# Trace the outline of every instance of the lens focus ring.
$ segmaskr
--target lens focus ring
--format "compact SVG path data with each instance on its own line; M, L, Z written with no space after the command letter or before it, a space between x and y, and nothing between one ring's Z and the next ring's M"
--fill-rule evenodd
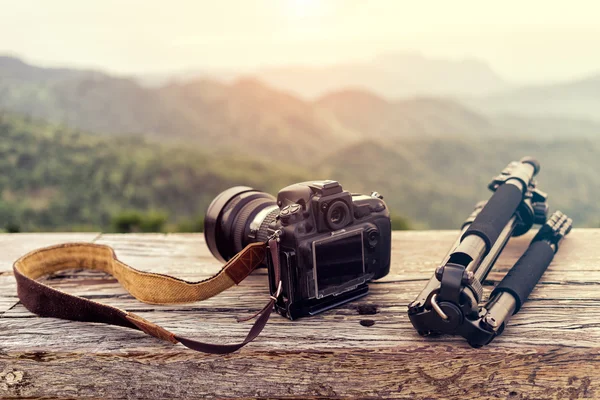
M268 214L265 218L261 223L256 235L256 242L266 242L270 234L268 230L269 225L276 220L276 218L279 214L279 208L276 208Z
M256 213L265 206L269 206L272 204L272 200L267 198L259 198L251 201L243 207L238 214L234 223L233 242L235 251L238 252L244 248L247 240L246 236L249 232L248 226L251 221L251 215Z

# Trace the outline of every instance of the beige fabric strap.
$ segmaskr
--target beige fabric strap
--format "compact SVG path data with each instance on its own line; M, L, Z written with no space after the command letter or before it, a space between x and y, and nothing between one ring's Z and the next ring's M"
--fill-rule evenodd
M140 271L118 260L112 248L102 245L83 243L69 243L36 250L19 259L15 264L15 268L24 275L34 279L65 269L85 269L102 271L115 277L128 292L137 299L143 302L153 304L164 304L187 303L208 299L237 284L250 274L264 259L266 252L265 243L255 243L251 244L227 263L217 274L203 281L191 282L183 280L167 275Z

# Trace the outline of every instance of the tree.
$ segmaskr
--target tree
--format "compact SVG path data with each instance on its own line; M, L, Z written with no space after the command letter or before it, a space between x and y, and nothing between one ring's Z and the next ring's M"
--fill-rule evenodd
M119 233L150 232L160 232L164 231L164 227L167 220L167 216L165 213L154 211L148 213L144 213L137 211L123 211L112 218L112 225L115 231Z
M392 214L391 217L391 222L392 230L411 230L412 228L410 222L405 218L398 215Z

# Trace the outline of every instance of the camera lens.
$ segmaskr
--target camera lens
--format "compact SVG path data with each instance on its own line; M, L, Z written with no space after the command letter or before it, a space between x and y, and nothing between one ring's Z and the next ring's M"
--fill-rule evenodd
M275 199L272 195L255 190L249 187L238 186L226 190L217 196L208 207L204 225L205 240L212 254L221 261L228 261L247 245L253 242L265 241L268 236L267 229L270 223L274 221L279 212Z
M335 201L327 208L326 215L326 222L330 229L334 230L338 230L346 226L350 223L350 212L348 207L345 202L341 201Z

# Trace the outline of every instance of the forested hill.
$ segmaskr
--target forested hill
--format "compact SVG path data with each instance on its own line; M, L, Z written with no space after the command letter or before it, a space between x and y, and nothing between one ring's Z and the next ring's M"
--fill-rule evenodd
M133 211L152 214L159 218L166 218L172 229L188 225L202 216L209 202L221 191L229 187L242 184L274 192L286 185L305 180L307 175L303 171L283 165L275 169L267 163L240 155L208 154L196 149L161 144L137 137L115 137L89 134L31 121L18 117L3 115L0 119L0 227L23 230L112 230L113 219L121 214Z
M546 141L431 139L358 143L339 149L321 159L313 159L313 169L292 166L284 160L260 159L229 153L207 153L193 147L160 143L138 137L119 137L86 133L4 114L0 119L0 228L22 230L121 230L114 224L143 216L148 219L146 230L198 230L207 205L220 191L235 185L247 185L274 193L286 185L311 179L337 179L350 191L367 193L378 191L383 194L394 215L405 216L414 228L458 228L476 202L488 198L487 182L510 161L526 155L534 155L542 161L541 189L549 192L552 209L559 208L573 216L578 226L594 226L600 223L600 173L600 141L587 139ZM400 218L396 217L397 227L405 226Z
M600 138L581 138L547 140L482 138L478 139L419 139L380 142L370 141L355 144L328 158L323 164L329 166L324 175L335 177L342 182L351 182L357 191L376 190L385 195L389 207L404 216L418 228L442 228L449 229L459 227L477 202L489 198L488 184L511 160L518 160L525 156L535 156L541 163L541 170L537 179L541 190L549 193L549 203L553 211L559 209L571 216L578 227L600 226Z

